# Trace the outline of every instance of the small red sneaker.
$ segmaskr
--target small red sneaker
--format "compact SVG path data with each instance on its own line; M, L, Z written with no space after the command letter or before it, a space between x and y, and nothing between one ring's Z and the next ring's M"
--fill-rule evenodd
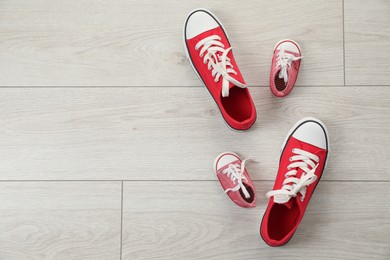
M278 97L283 97L289 94L292 90L295 84L297 79L300 66L301 59L302 59L300 46L294 41L285 39L279 42L275 45L272 61L270 77L270 88L273 94Z
M327 161L329 148L327 131L324 125L321 121L314 118L306 118L299 121L290 131L285 141L280 159L279 168L273 190L267 193L267 197L270 198L267 209L263 217L260 229L261 236L266 243L271 246L281 246L285 244L290 240L300 223L313 193L323 173Z
M244 80L239 70L233 55L231 46L226 33L220 21L210 11L203 9L196 9L190 13L185 22L184 29L184 43L187 56L198 77L202 80L217 104L226 123L232 128L236 130L245 130L250 128L254 123L256 119L256 111L250 94L247 88Z
M230 152L226 152L218 156L214 162L214 169L220 182L223 189L233 202L242 207L248 208L256 206L256 191L253 183L245 167L246 162L251 159L242 160L234 153Z

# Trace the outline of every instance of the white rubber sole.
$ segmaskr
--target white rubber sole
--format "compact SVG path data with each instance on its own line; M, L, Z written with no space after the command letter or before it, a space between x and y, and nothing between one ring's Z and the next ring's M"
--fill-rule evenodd
M327 156L324 167L324 172L325 170L327 165L328 157L329 159L330 148L329 135L326 127L322 121L313 117L305 117L297 122L289 131L284 140L280 151L280 157L281 157L283 149L285 148L287 141L295 130L296 130L298 126L299 126L306 121L313 121L321 125L325 131L328 143L327 144Z

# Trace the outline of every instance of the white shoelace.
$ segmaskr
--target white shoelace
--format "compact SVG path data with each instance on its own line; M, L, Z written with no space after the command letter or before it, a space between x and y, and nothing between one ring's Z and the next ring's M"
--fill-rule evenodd
M224 45L220 41L221 37L217 35L212 35L200 41L196 44L195 49L198 50L202 47L200 53L200 57L204 57L203 63L208 65L208 69L211 70L212 68L212 75L215 79L213 81L218 82L222 76L223 81L222 88L222 96L225 97L229 96L229 82L233 84L238 87L245 88L247 86L232 77L229 74L237 75L237 72L234 70L229 58L227 56L232 48L224 49ZM223 53L220 55L217 53ZM204 53L207 51L207 54Z
M307 186L313 183L317 180L317 176L314 174L319 162L319 157L313 154L303 150L297 148L292 150L295 155L290 158L291 164L287 167L289 171L285 175L285 179L283 183L283 187L278 190L271 191L266 194L267 198L274 197L274 202L283 204L289 201L292 197L296 197L298 193L302 193L301 200L303 202L306 192ZM297 173L297 168L300 168L303 172L301 178L296 178L295 176ZM308 168L310 165L311 169Z
M279 77L279 78L283 78L285 83L289 82L288 81L288 76L287 69L290 69L291 67L292 62L295 61L302 59L302 57L298 57L292 54L286 53L284 49L282 47L277 54L276 63L276 67L279 68L280 68Z
M247 161L251 160L253 159L249 158L242 161L241 164L230 164L227 168L222 171L222 173L227 175L235 185L236 183L238 184L234 188L230 188L225 190L225 194L231 191L235 192L241 189L243 190L244 195L247 199L251 196L250 195L245 186L243 183L243 180L248 181L246 177L244 175L245 169L245 165Z

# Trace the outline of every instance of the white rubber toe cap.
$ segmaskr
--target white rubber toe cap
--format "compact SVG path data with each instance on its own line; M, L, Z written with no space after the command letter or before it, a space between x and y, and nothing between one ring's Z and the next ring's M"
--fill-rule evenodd
M204 9L198 9L191 12L186 21L186 39L191 39L204 32L215 28L219 26L219 25L216 19L212 16L210 12Z
M301 53L299 45L295 42L291 40L282 40L280 44L278 42L276 49L279 50L283 47L284 50L296 53Z
M315 146L323 149L327 149L327 139L325 127L318 122L311 121L307 121L299 126L295 131L293 135L294 138L304 142Z
M231 152L227 152L220 155L216 158L214 165L215 170L217 170L229 164L230 164L235 161L239 160L239 158L237 154Z

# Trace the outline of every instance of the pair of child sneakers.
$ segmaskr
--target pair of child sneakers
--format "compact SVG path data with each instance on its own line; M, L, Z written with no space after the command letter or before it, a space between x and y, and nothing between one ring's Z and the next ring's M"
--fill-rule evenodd
M232 128L236 130L247 130L255 123L257 115L255 107L252 99L242 75L237 66L227 34L222 24L215 15L205 9L196 9L189 14L185 22L184 29L184 43L187 56L193 68L198 76L207 88L217 104L226 123ZM300 65L301 53L299 45L295 42L291 40L283 40L276 44L272 61L270 77L270 86L272 93L278 97L282 97L288 95L294 86L297 79Z
M261 236L266 243L271 246L281 246L287 243L292 237L300 223L313 193L317 185L323 174L328 157L329 149L329 142L327 131L325 126L320 120L313 118L304 118L296 123L288 133L282 145L278 171L273 189L265 195L270 199L265 213L261 222L260 231ZM243 160L236 154L231 152L227 152L218 156L214 162L214 169L223 189L233 202L242 207L250 208L256 206L256 190L245 166L249 159Z
M323 173L328 156L329 147L327 131L324 125L320 120L313 118L303 118L289 132L282 147L278 172L273 190L267 193L267 197L271 198L261 224L260 232L263 239L269 246L280 246L285 244L290 240L302 219L307 206L316 186ZM256 112L252 99L241 74L234 59L228 37L221 23L210 11L203 9L198 9L191 12L185 21L184 34L185 49L190 62L198 76L207 88L220 109L222 115L229 126L236 130L245 130L251 127L256 119ZM224 190L235 203L243 207L254 207L256 203L256 190L245 167L246 160L241 160L235 153L223 153L215 160L214 168ZM301 56L299 45L292 40L285 40L280 42L275 46L271 69L270 84L272 93L278 97L282 97L290 93L297 79Z

